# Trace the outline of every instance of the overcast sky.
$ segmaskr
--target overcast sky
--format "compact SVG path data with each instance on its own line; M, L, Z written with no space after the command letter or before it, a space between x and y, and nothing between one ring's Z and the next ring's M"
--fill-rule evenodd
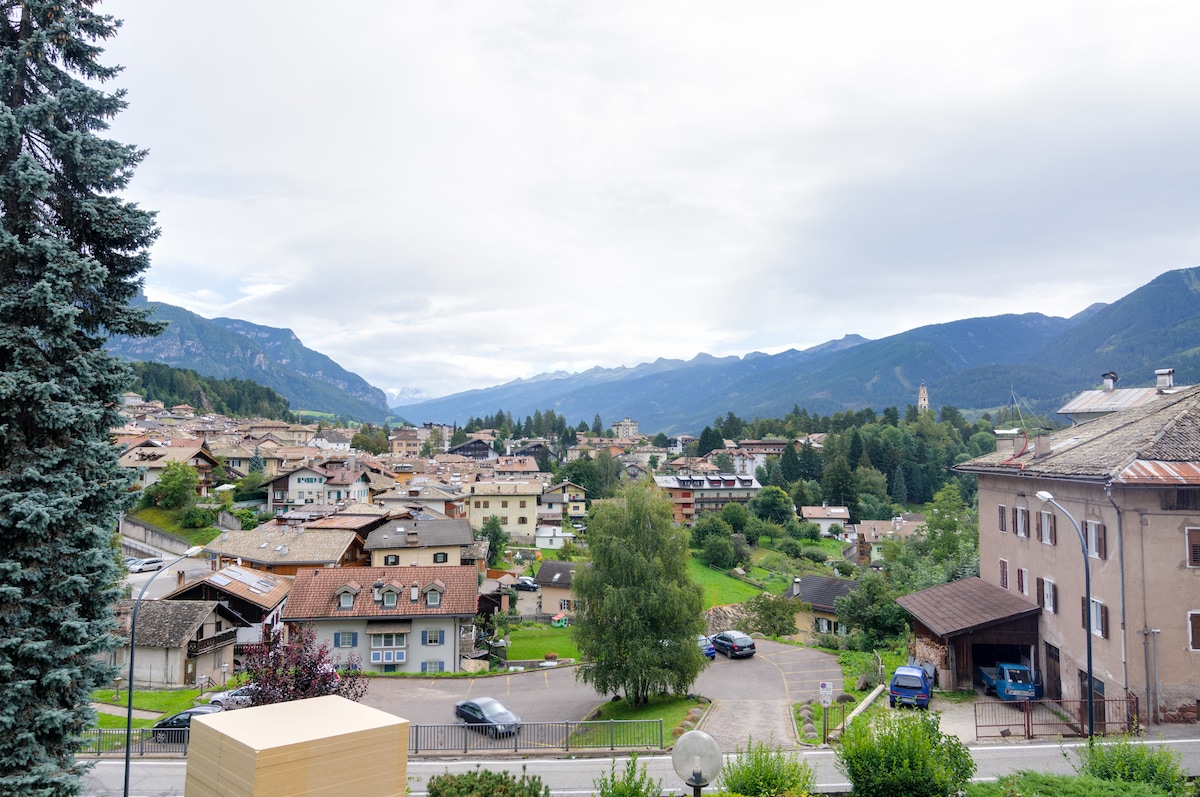
M210 317L227 316L294 330L302 341L388 392L414 388L434 397L549 371L637 365L650 360L805 348L852 332L875 339L929 323L1030 311L1069 317L1095 302L1112 302L1168 270L1200 265L1200 45L1200 4L1193 2L698 2L310 2L306 0L108 0L100 9L126 21L105 58L126 68L114 84L128 89L129 109L114 122L112 136L150 150L127 195L158 213L162 232L145 279L148 296Z

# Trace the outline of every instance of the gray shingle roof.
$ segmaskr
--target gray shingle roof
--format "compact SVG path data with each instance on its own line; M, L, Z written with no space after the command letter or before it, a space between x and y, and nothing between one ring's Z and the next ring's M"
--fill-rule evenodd
M389 548L447 546L452 545L469 546L474 540L474 534L467 520L429 520L407 519L390 522L372 532L368 537L365 544L365 550L375 550ZM416 531L416 541L415 546L408 543L410 531Z
M811 605L815 609L830 612L834 611L834 602L837 598L848 594L857 588L858 584L852 580L815 575L806 575L799 579L794 580L787 592L787 597L796 598Z
M143 600L138 608L136 647L180 648L188 642L207 618L220 605L214 601ZM117 603L118 616L132 615L134 600L122 600ZM128 638L128 622L122 622L123 635Z
M1145 475L1136 465L1140 462L1200 463L1200 387L1192 387L1162 398L1149 404L1124 410L1032 440L1025 447L1023 438L1018 438L1016 451L998 451L956 466L956 470L967 472L1100 481L1123 481L1127 473L1130 481L1147 482ZM1179 482L1179 478L1165 475L1159 480Z

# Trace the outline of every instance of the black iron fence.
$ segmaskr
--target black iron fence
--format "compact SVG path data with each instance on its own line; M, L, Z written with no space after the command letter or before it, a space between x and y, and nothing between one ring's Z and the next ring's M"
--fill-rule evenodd
M975 703L976 738L1015 737L1029 739L1040 737L1082 737L1088 734L1087 703L1085 699L1076 699L1008 701L983 701ZM1130 694L1123 698L1098 698L1093 701L1093 727L1096 735L1141 734L1143 729L1140 721L1138 695Z
M661 750L666 745L662 720L613 720L602 721L524 722L516 733L493 735L486 726L473 727L463 724L433 725L411 725L409 731L409 752L414 755L448 752L524 751L549 750ZM155 730L151 729L134 729L130 741L130 753L137 756L187 753L188 729ZM101 755L125 752L125 729L96 729L85 735L80 755Z

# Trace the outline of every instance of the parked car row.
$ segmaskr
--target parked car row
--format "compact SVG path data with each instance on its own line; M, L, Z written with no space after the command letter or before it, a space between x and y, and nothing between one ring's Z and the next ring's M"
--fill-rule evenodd
M734 630L728 630L717 633L710 637L711 644L715 649L730 658L745 658L752 657L756 651L754 640L745 633Z

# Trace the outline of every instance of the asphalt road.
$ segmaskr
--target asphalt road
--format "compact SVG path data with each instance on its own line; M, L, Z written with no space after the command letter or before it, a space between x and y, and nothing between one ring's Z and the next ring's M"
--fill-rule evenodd
M798 742L791 718L790 704L818 698L820 681L829 680L841 685L841 672L834 657L818 651L759 639L757 653L753 658L729 660L721 654L702 672L693 689L713 702L700 727L715 737L726 750L747 746L751 738L794 747ZM495 698L529 722L582 720L606 700L590 686L576 681L574 666L468 678L374 678L362 703L402 717L416 724L446 724L454 722L453 707L457 701L484 696Z
M480 767L518 772L525 766L530 775L539 775L555 797L582 797L593 793L592 782L615 761L619 770L624 766L625 758L542 758L526 759L473 757L460 759L410 760L408 770L412 797L424 797L429 777L447 772L460 773ZM975 781L990 781L1001 775L1024 770L1064 774L1072 773L1071 763L1063 754L1082 743L1042 744L971 746L971 752L978 766ZM135 760L132 767L131 794L137 797L174 797L183 793L187 762L180 760ZM847 792L850 786L836 769L834 752L826 749L816 749L799 753L816 770L818 789L823 792ZM105 760L99 762L88 775L84 794L89 797L122 793L123 761ZM652 777L661 781L666 793L679 794L687 791L673 770L669 754L638 756ZM1147 744L1162 744L1181 753L1183 766L1193 773L1200 772L1200 740L1169 740L1161 742L1150 740Z

